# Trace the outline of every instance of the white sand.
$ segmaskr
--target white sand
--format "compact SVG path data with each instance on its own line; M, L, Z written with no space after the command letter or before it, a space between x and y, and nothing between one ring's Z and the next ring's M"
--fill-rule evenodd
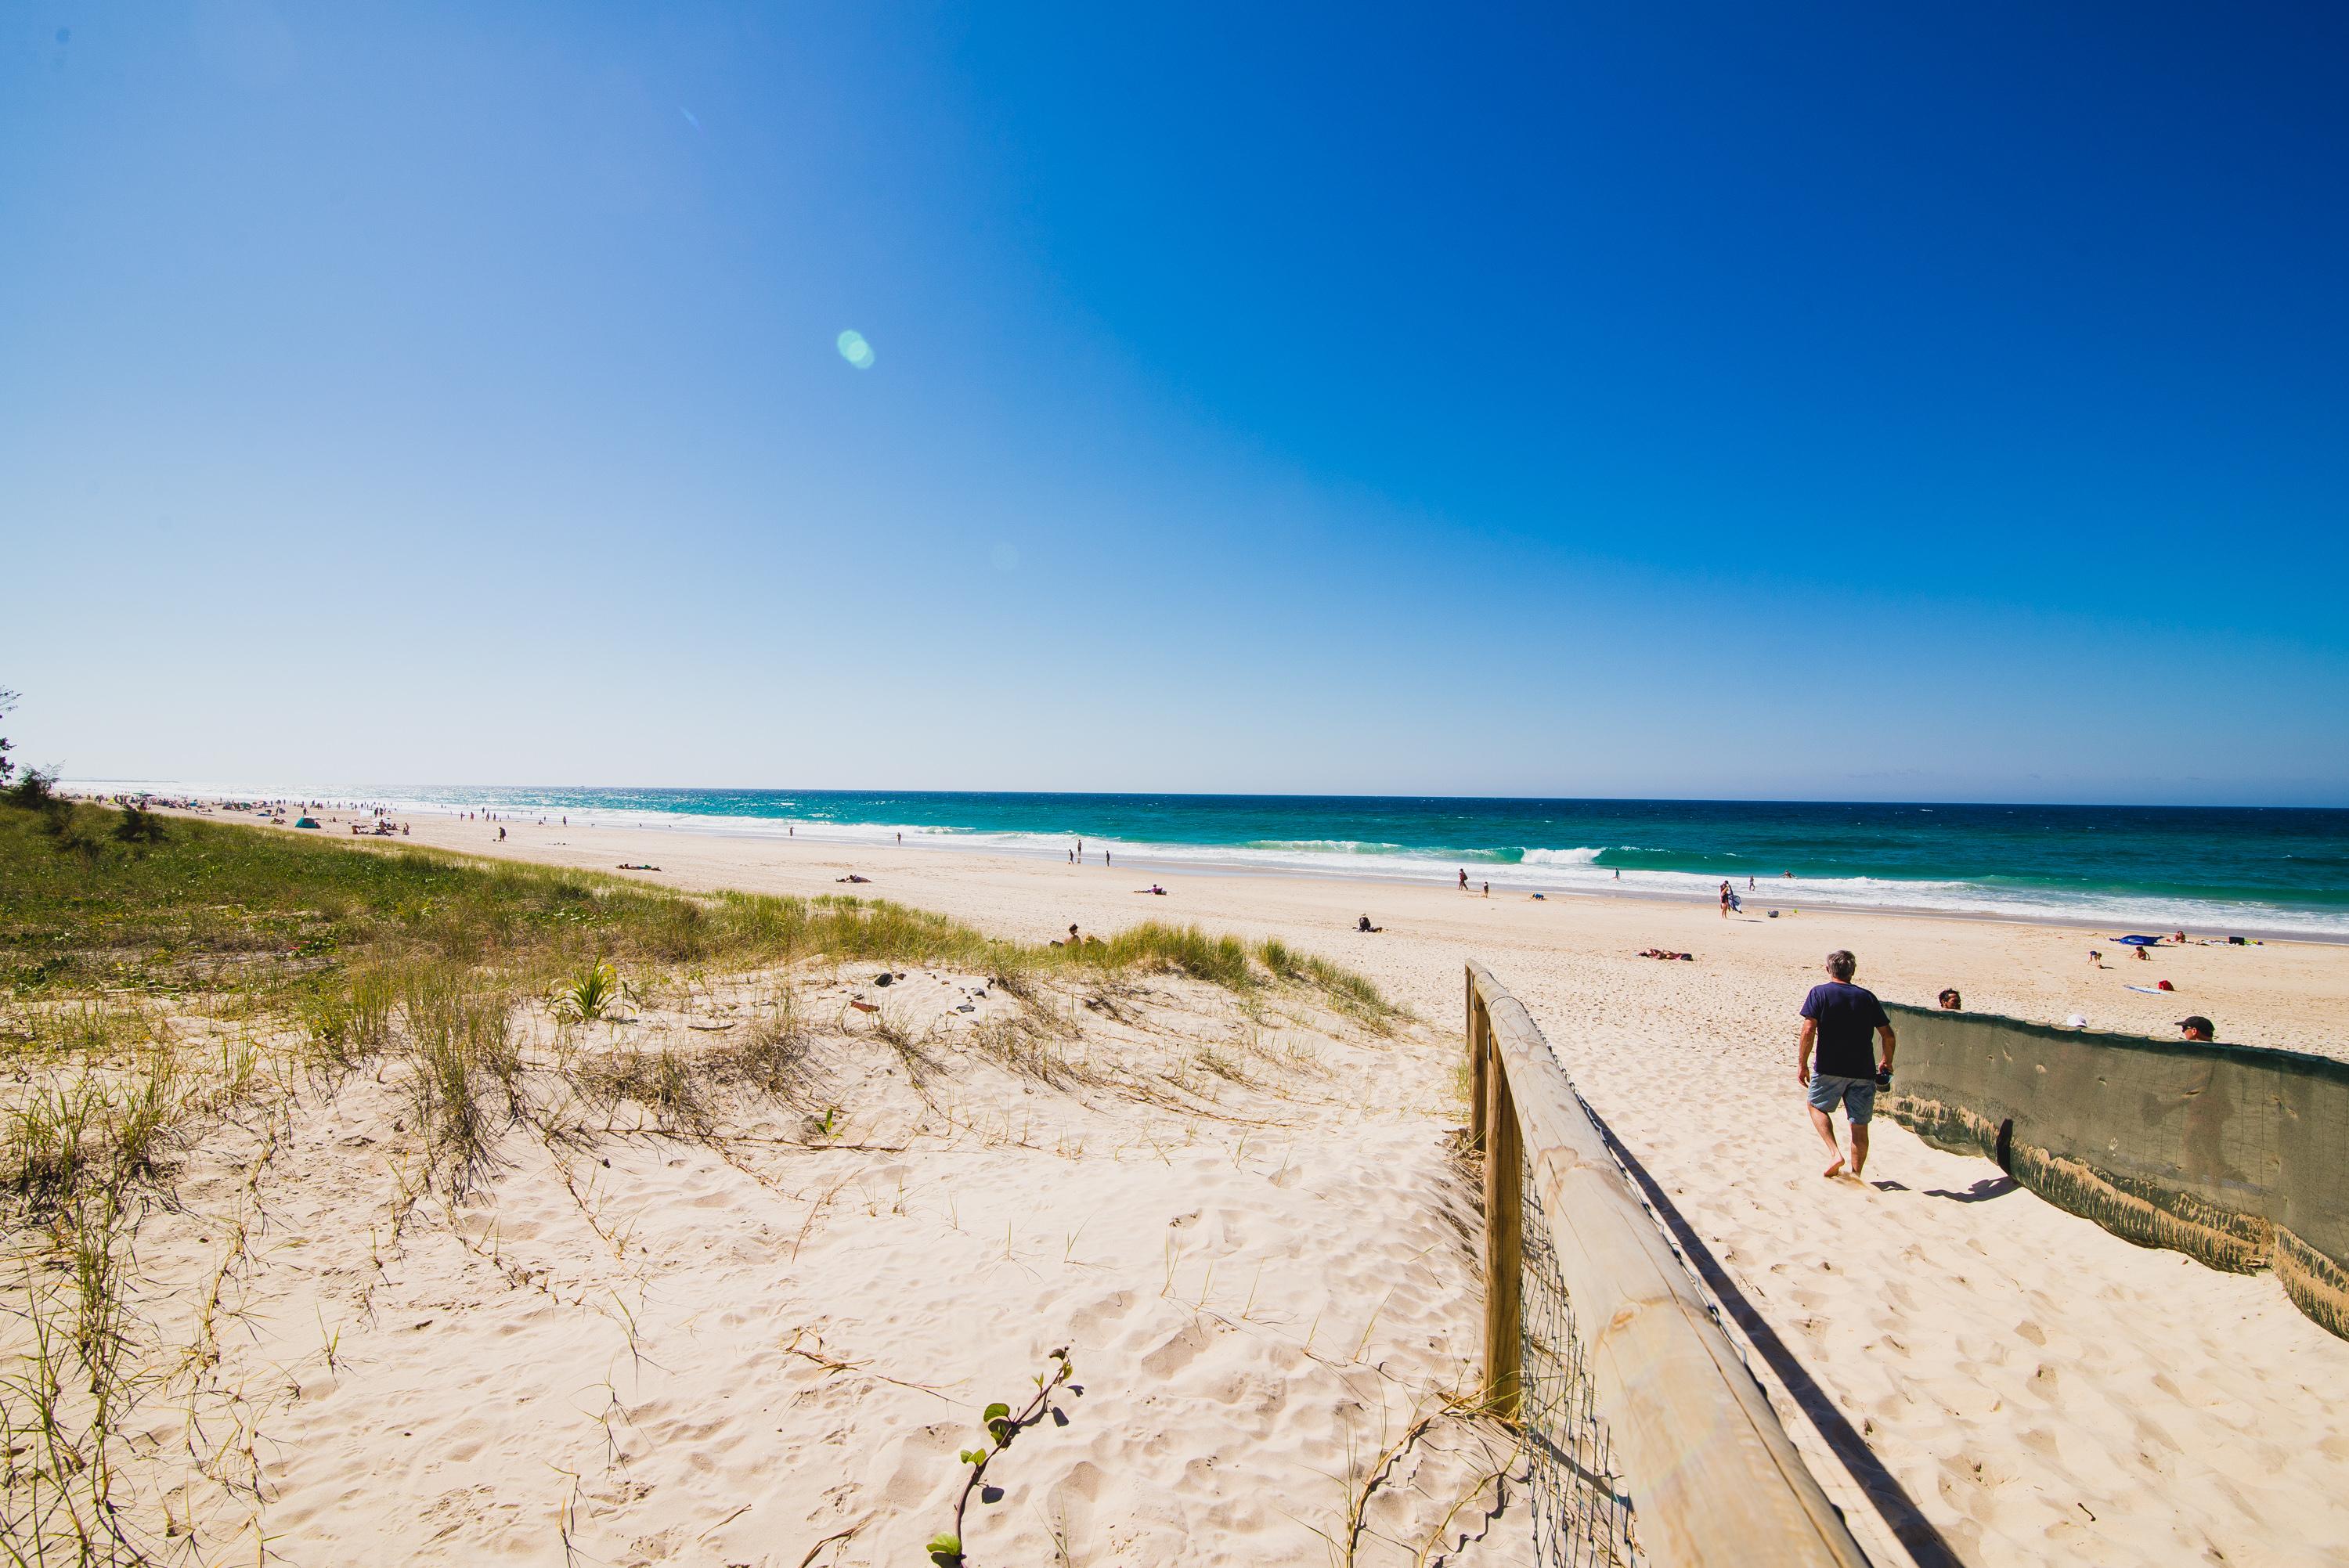
M191 1476L174 1501L199 1522L206 1563L249 1556L257 1525L290 1563L565 1563L565 1537L580 1562L799 1564L823 1542L824 1563L909 1563L950 1520L985 1404L1024 1405L1053 1347L1070 1347L1077 1387L1054 1400L1068 1418L1020 1436L990 1470L1006 1495L973 1507L966 1541L974 1563L1081 1561L1318 1563L1353 1527L1363 1482L1361 1562L1401 1563L1479 1531L1512 1444L1493 1423L1446 1413L1472 1379L1472 1186L1441 1136L1445 1098L1425 1046L1247 1016L1212 987L1168 979L1084 990L1040 1075L1001 1071L973 1045L973 1027L1018 1010L975 976L915 971L887 990L820 965L802 974L801 1008L814 1026L795 1098L831 1117L750 1099L718 1107L707 1139L649 1136L632 1104L592 1140L568 1143L518 1128L500 1140L501 1167L471 1203L426 1196L403 1218L404 1096L365 1077L304 1102L267 1155L233 1132L207 1140L178 1182L186 1208L150 1217L140 1242L149 1306L200 1296L245 1217L247 1253L197 1398L207 1439L182 1447L182 1410L150 1401L150 1452L199 1451L233 1480L254 1432L261 1501ZM779 979L771 974L571 1033L569 1050L697 1053L740 1043ZM846 1003L867 995L920 1037L916 1072ZM554 1032L539 1017L532 1059L551 1060ZM1388 1467L1384 1452L1426 1418L1433 1423ZM189 1317L163 1337L203 1342Z
M1121 1099L1063 1109L1057 1092L974 1077L958 1089L986 1137L845 1161L798 1152L730 1165L705 1150L635 1140L597 1151L584 1206L542 1152L498 1183L496 1207L407 1240L359 1327L348 1304L369 1267L360 1216L386 1206L385 1158L317 1122L275 1164L338 1175L293 1180L243 1366L282 1365L303 1393L271 1408L268 1526L291 1561L559 1561L558 1503L596 1561L795 1563L826 1534L866 1522L818 1562L918 1562L980 1402L1016 1396L1052 1346L1072 1344L1087 1395L1006 1457L1018 1482L970 1542L975 1562L1050 1562L1061 1521L1072 1561L1325 1563L1347 1476L1464 1379L1477 1321L1462 1176L1442 1152L1464 957L1482 957L1526 1002L1590 1099L1908 1501L1874 1507L1785 1383L1755 1359L1793 1436L1879 1563L1903 1561L1886 1522L1911 1510L1966 1563L2317 1563L2349 1556L2349 1350L2299 1315L2275 1284L2131 1246L1880 1120L1868 1184L1824 1181L1793 1078L1794 1009L1826 949L1847 945L1888 999L1921 1003L1953 984L1972 1009L2164 1034L2188 1010L2215 1016L2223 1039L2349 1055L2349 949L2293 944L2165 950L2155 963L2091 969L2083 932L2014 924L1816 912L1723 922L1712 909L1620 900L1487 900L1446 890L1123 869L637 830L481 824L420 819L413 841L597 869L650 861L660 886L830 893L851 868L874 880L860 889L1030 939L1153 917L1284 940L1368 973L1433 1026L1391 1047L1324 1039L1318 1065L1226 1088L1262 1132ZM1477 1506L1441 1518L1472 1485L1483 1439L1475 1422L1445 1420L1387 1497L1363 1560L1398 1562L1482 1526ZM1154 983L1127 1026L1087 1016L1105 1054L1234 1027L1196 989ZM348 1372L324 1373L312 1305L344 1333ZM873 1118L923 1115L876 1078ZM1690 965L1631 957L1648 944L1694 950ZM2168 976L2174 999L2127 991ZM854 1365L831 1373L797 1349Z

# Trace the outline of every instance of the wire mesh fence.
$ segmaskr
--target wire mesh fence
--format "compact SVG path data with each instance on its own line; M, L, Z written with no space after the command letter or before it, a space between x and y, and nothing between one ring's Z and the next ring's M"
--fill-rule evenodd
M1632 1502L1613 1460L1605 1418L1597 1410L1584 1348L1529 1161L1522 1183L1523 1256L1520 1294L1519 1419L1527 1450L1537 1562L1547 1568L1629 1568L1642 1562L1638 1547Z

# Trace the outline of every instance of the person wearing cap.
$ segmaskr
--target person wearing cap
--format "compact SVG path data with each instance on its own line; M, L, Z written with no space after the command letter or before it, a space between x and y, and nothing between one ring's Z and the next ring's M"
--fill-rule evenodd
M1832 1179L1843 1171L1846 1161L1836 1136L1831 1112L1840 1104L1850 1124L1850 1173L1861 1176L1868 1150L1868 1127L1877 1090L1889 1086L1896 1044L1895 1033L1879 999L1871 991L1852 984L1857 962L1849 951L1831 952L1825 965L1830 981L1812 987L1799 1011L1803 1020L1798 1041L1798 1081L1806 1089L1811 1121L1832 1158L1822 1175ZM1881 1036L1881 1060L1872 1047L1872 1037ZM1816 1047L1817 1072L1812 1072Z
M2178 1026L2183 1032L2184 1038L2190 1042L2210 1042L2214 1040L2215 1029L2211 1020L2200 1016L2190 1016L2178 1022Z

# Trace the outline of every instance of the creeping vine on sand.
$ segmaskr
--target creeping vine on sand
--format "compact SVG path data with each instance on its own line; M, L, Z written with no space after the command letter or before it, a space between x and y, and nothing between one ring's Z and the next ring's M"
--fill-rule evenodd
M990 1403L982 1415L986 1436L978 1448L960 1451L959 1458L970 1470L957 1500L952 1529L934 1536L926 1548L936 1568L966 1568L967 1559L963 1543L965 1514L974 1491L981 1493L983 1501L994 1501L1001 1491L985 1483L989 1465L1022 1430L1040 1423L1048 1415L1065 1425L1066 1414L1050 1404L1052 1395L1071 1377L1072 1367L1066 1346L1050 1351L1050 1370L1035 1376L1038 1391L1024 1409L1015 1415L1006 1402ZM1081 1387L1071 1385L1071 1393L1082 1394Z

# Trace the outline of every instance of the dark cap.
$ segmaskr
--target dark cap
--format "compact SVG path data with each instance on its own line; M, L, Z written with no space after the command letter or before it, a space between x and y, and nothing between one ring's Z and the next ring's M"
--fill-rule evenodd
M2195 1029L2206 1034L2215 1034L2215 1026L2209 1018L2199 1016L2190 1016L2179 1021L2177 1026L2185 1029Z

